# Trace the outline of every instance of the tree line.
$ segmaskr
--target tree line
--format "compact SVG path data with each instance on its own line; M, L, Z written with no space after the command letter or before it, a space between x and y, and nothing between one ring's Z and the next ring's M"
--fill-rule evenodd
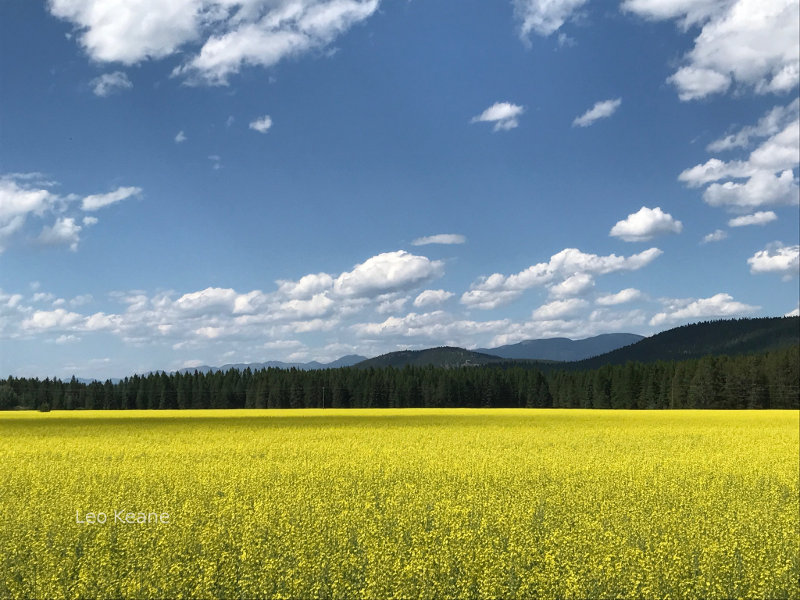
M108 409L307 408L498 407L610 408L649 409L705 408L714 409L800 408L800 346L794 346L759 354L735 356L707 356L697 359L648 363L632 362L582 371L565 370L555 365L544 371L539 367L515 363L477 367L444 368L411 366L400 368L342 368L306 371L294 369L233 370L204 373L156 373L129 377L115 383L111 381L86 383L75 380L16 378L0 379L0 409L37 408L41 410Z

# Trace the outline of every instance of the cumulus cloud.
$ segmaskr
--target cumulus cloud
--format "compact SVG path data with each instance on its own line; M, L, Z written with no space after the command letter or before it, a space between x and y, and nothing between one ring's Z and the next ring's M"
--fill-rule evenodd
M35 330L41 330L64 329L83 321L83 316L77 313L67 311L61 307L50 311L37 310L28 318L23 321L21 325L22 329Z
M411 241L412 245L416 246L434 244L452 245L459 244L464 244L466 241L466 236L459 234L438 234L430 236L421 237Z
M519 124L518 118L526 111L523 106L513 104L506 102L497 102L485 110L480 114L471 119L470 123L483 122L487 122L494 123L493 131L504 131L516 128Z
M725 239L729 236L724 230L718 229L713 232L706 235L702 238L701 243L710 243L720 241Z
M324 48L355 25L367 19L378 10L379 0L248 0L244 2L231 2L227 0L139 0L134 3L123 0L51 0L48 8L54 16L69 21L75 26L78 41L89 56L96 62L116 62L129 65L174 55L187 56L187 60L173 71L175 75L185 76L193 83L226 84L229 78L245 66L269 67L286 58Z
M558 297L564 297L584 295L594 287L594 280L592 276L586 273L577 273L556 284L550 286L548 290L551 296Z
M653 209L642 207L638 212L631 214L624 220L618 221L612 228L609 235L631 242L646 241L656 236L671 233L680 233L683 227L681 221L676 220L669 214L662 211L660 207Z
M413 303L415 307L420 307L443 303L456 294L441 289L435 290L423 290L414 300Z
M104 194L89 195L84 198L81 206L84 211L94 211L99 209L141 194L141 188L135 187L120 187L114 191Z
M292 298L306 298L318 293L331 289L333 285L334 280L332 276L326 273L319 273L305 275L297 281L278 280L279 293Z
M651 248L640 253L626 257L613 254L605 256L584 253L574 248L568 248L552 256L548 262L535 264L518 273L507 276L497 273L481 278L472 284L471 289L463 294L460 301L469 308L492 309L517 299L524 290L537 286L551 285L555 286L579 274L596 276L621 271L633 271L644 267L661 255L662 251L657 248ZM581 280L576 278L575 283Z
M92 80L91 83L94 94L100 97L106 97L115 93L129 89L133 87L132 83L124 72L120 71L104 74Z
M686 102L740 87L750 89L760 94L786 92L795 88L800 80L800 44L797 33L800 23L800 9L796 0L702 0L695 2L680 0L625 0L623 8L646 18L655 20L676 19L684 30L694 25L702 28L694 41L694 46L684 57L684 64L667 80L677 88L680 99Z
M786 280L796 275L800 267L800 246L796 245L792 246L785 246L779 242L775 242L767 246L764 250L757 251L752 257L746 260L750 266L750 270L752 274L769 273L775 273L782 274Z
M269 115L265 115L250 122L249 128L260 133L267 133L272 125L272 120Z
M526 41L531 31L541 36L548 36L557 31L566 22L585 4L588 0L513 0L514 14L520 25L520 37Z
M772 211L760 211L753 214L743 216L730 219L727 224L731 227L737 227L753 225L764 225L770 222L777 220L777 215Z
M401 250L377 255L354 267L351 271L340 274L333 283L333 289L336 294L347 297L360 296L375 296L387 292L408 290L443 275L443 261L432 261L426 257L415 255Z
M679 180L691 187L699 187L709 183L703 193L703 200L711 206L722 207L735 212L749 212L761 207L787 205L796 205L800 199L800 189L793 170L800 164L800 121L797 114L799 102L794 101L785 107L778 106L770 110L754 125L745 127L714 142L708 147L726 150L744 148L760 139L764 140L752 150L747 158L725 161L715 158L685 170L679 176Z
M596 302L598 305L607 306L617 305L633 301L642 298L642 293L638 289L632 288L626 288L614 294L608 294L597 297Z
M729 317L746 314L751 314L759 310L759 306L748 305L734 300L728 293L719 293L709 298L693 299L672 299L664 301L665 310L657 314L650 319L650 325L659 326L684 321L690 321L698 319L716 317Z
M0 253L4 250L11 236L23 227L27 218L32 215L41 216L53 209L59 200L58 196L50 192L44 182L39 181L39 178L34 178L12 174L0 176Z
M577 298L568 298L570 299L556 300L543 305L533 311L532 316L533 320L554 320L576 315L585 309L589 304L586 300Z
M587 127L591 125L599 119L608 118L614 114L621 104L621 98L617 98L597 102L594 106L578 117L573 120L572 127Z
M797 119L797 115L800 110L800 99L796 99L787 106L776 106L769 111L754 125L742 127L735 131L711 142L707 147L708 152L719 152L748 147L752 140L770 137L782 131Z
M380 314L388 314L400 312L408 301L408 298L402 297L403 298L381 300L376 309L376 312Z
M480 322L469 320L457 319L445 311L435 311L428 313L410 313L403 317L390 317L382 322L357 323L351 327L358 337L376 338L381 337L415 338L419 340L452 340L462 336L474 335L478 333L493 333L508 327L510 322L506 320Z
M52 226L45 226L38 238L39 242L46 245L68 245L72 251L76 251L80 240L79 234L82 227L76 223L74 218L65 217L58 218Z
M183 130L181 130L175 135L174 139L175 143L179 144L184 142L188 139Z
M797 179L791 170L787 169L779 174L774 174L767 171L759 171L755 173L744 183L730 181L723 183L713 183L704 191L703 200L711 206L747 210L763 206L796 204L800 195Z

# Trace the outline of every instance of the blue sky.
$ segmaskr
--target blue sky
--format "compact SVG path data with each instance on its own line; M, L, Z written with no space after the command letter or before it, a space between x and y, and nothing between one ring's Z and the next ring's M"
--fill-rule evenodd
M370 356L399 349L447 345L489 347L543 336L580 338L606 332L650 333L710 318L798 314L799 9L795 0L548 0L478 1L304 0L7 0L0 4L0 375L113 377L157 369L266 360L332 360L350 352Z

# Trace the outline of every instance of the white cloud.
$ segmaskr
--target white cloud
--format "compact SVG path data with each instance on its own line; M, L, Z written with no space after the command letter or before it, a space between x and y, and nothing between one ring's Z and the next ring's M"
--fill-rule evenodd
M54 208L59 198L44 187L43 183L25 176L7 175L0 177L0 253L6 247L8 238L21 229L29 215L41 216Z
M618 221L612 228L609 235L631 242L646 241L656 236L671 233L680 233L683 227L681 221L676 220L669 214L662 211L660 207L653 209L642 207L638 212L631 214L624 220Z
M89 195L84 198L81 206L84 211L93 211L141 194L141 188L135 187L121 187L114 191L104 194Z
M775 107L766 113L756 125L744 127L737 132L715 141L709 147L725 149L743 148L759 138L765 138L749 155L746 160L737 159L726 162L716 158L683 171L677 178L691 187L697 187L710 183L703 193L703 200L711 206L723 207L736 212L748 212L757 208L774 205L792 205L800 202L800 189L793 171L800 163L800 119L796 116L800 102L795 101L784 107Z
M415 246L434 244L452 245L457 244L464 244L466 241L466 236L459 234L437 234L435 235L418 238L412 241L411 244Z
M610 294L599 296L596 300L597 305L608 306L617 305L633 301L642 298L642 293L638 289L632 288L626 288L614 294Z
M560 28L579 9L585 4L588 0L513 0L515 18L520 22L520 36L524 41L532 31L541 36L549 36Z
M423 290L418 296L417 296L413 302L414 307L421 307L436 304L440 304L452 297L454 293L446 291L442 289L434 290Z
M757 251L751 258L747 259L751 273L757 274L762 273L776 273L783 274L785 279L787 280L796 275L800 267L800 246L796 245L792 246L784 246L780 241L769 245L763 250Z
M710 182L729 177L734 177L738 178L750 176L756 172L754 168L746 162L738 161L725 162L715 158L711 158L706 163L700 164L685 170L679 174L678 179L686 184L690 187L698 187Z
M69 312L61 308L50 311L36 311L28 318L21 323L22 330L38 330L65 329L77 324L83 320L82 315L73 312Z
M510 303L517 299L522 295L522 291L518 290L495 290L473 289L463 293L461 297L460 302L470 308L474 308L484 310L491 310Z
M95 95L102 97L106 97L114 93L132 88L134 86L125 73L121 71L104 74L92 80L91 83Z
M580 127L587 127L591 125L596 121L600 119L607 118L614 114L621 104L621 98L617 98L597 102L593 107L580 116L574 119L572 125Z
M686 101L701 98L712 94L725 92L731 86L731 78L726 74L709 69L690 66L681 68L667 80L679 88L679 100Z
M139 0L134 3L124 0L50 0L48 7L53 16L71 21L79 32L79 41L91 58L99 62L119 62L130 66L148 58L160 58L170 55L185 43L197 37L204 17L201 13L203 5L199 0L172 0L165 2L158 0Z
M719 293L709 298L693 299L673 299L665 301L665 310L653 316L650 321L650 325L656 326L683 321L714 317L730 317L745 314L751 314L760 309L760 307L745 304L734 300L729 294Z
M797 115L800 110L800 99L796 99L787 106L776 106L765 114L756 125L743 127L735 132L713 141L707 147L708 152L716 152L748 147L753 139L765 138L775 135L784 129L797 119Z
M532 316L533 320L554 320L577 315L586 308L589 304L586 300L577 298L568 298L570 299L556 300L543 305L533 311Z
M797 180L792 171L788 169L776 175L768 171L758 171L744 183L739 183L730 181L722 184L716 183L711 184L705 191L703 195L704 201L712 206L746 210L750 210L763 206L796 204L800 196Z
M333 289L336 294L346 297L368 297L390 292L408 290L443 275L443 261L431 261L427 257L414 255L402 250L377 255L354 267L351 271L340 274L333 283Z
M70 306L75 307L82 306L91 303L94 299L91 294L85 294L76 296L69 301Z
M316 318L326 316L330 313L334 305L334 301L325 293L319 293L308 299L293 299L280 304L278 314L283 318L299 319Z
M173 0L167 2L157 0L50 0L49 9L54 16L69 21L75 26L80 44L91 58L98 62L115 62L131 65L150 59L159 59L176 54L189 57L173 74L186 76L194 83L226 84L229 77L246 65L272 66L285 58L324 48L353 26L374 14L380 5L378 0Z
M800 26L800 10L796 0L702 0L698 2L683 0L627 0L622 7L649 19L678 19L684 29L694 25L703 26L692 49L685 57L685 64L668 79L676 86L681 100L688 101L727 91L732 87L753 89L757 94L786 92L796 87L800 78L800 44L797 33Z
M800 306L798 306L798 307L784 315L786 317L800 316Z
M480 322L456 319L446 311L434 311L429 313L410 313L403 317L390 317L379 323L359 323L352 326L352 330L359 337L373 338L384 337L415 338L419 340L434 340L438 343L446 343L457 338L479 334L492 333L507 328L511 321L505 320Z
M280 294L293 298L307 298L326 290L332 289L334 280L332 276L326 273L307 274L296 282L292 281L278 280Z
M492 309L517 299L523 291L532 287L550 284L556 285L578 274L601 275L619 271L631 271L643 268L663 253L659 248L652 248L626 258L613 254L605 256L584 253L577 249L568 248L552 256L547 263L538 263L516 274L507 276L497 273L481 278L472 284L471 289L463 294L460 301L467 306L482 309Z
M700 243L708 243L720 241L725 239L729 236L724 230L718 229L711 233L710 233L703 237Z
M727 224L731 227L738 227L752 225L764 225L770 222L777 220L777 215L772 211L760 211L753 214L743 216L730 219Z
M594 280L592 276L586 273L577 273L557 284L550 286L548 290L551 296L558 297L567 297L581 295L585 294L594 288Z
M179 144L182 143L188 139L183 130L181 130L175 135L174 139L175 143Z
M68 245L72 251L76 251L80 240L79 234L83 227L76 223L74 218L64 217L57 219L53 225L48 227L44 227L38 239L39 242L46 245Z
M233 289L227 288L216 288L210 287L203 290L182 295L174 304L175 308L182 311L199 314L204 314L215 309L222 309L232 312L237 293Z
M267 133L272 125L272 118L268 115L263 116L254 120L249 124L249 128L260 133Z
M523 106L513 104L506 102L497 102L485 110L479 115L472 118L470 123L483 122L487 122L494 123L493 131L504 131L516 128L519 124L518 118L523 114L525 110Z
M353 26L373 15L379 6L378 0L296 0L277 2L259 2L250 13L223 21L223 25L214 28L197 55L174 71L174 75L187 75L191 80L212 84L226 84L229 76L236 73L244 66L258 66L267 67L277 64L282 59L325 47Z
M376 309L376 312L380 314L387 314L396 313L401 311L408 300L408 298L405 297L392 300L382 300Z
M90 216L85 216L82 220L83 225L88 227L96 224L100 221L96 217Z
M63 334L54 339L54 343L61 345L71 343L79 342L82 339L72 334Z

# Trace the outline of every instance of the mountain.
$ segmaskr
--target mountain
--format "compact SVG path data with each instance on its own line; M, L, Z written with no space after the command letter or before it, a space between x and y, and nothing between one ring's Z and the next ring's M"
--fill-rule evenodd
M347 355L329 363L321 363L317 361L312 361L304 363L290 363L279 361L271 361L259 363L240 363L226 364L218 367L204 365L196 367L190 367L179 369L177 373L194 373L195 371L203 373L222 371L227 371L233 369L241 371L249 368L253 371L269 368L288 369L295 368L299 370L314 370L352 366L362 361L366 360L366 357L358 355Z
M554 338L526 340L515 344L486 349L476 349L476 352L493 355L508 359L524 359L566 361L577 361L603 354L640 341L644 336L627 333L610 333L579 340L573 340L566 338Z
M636 343L604 354L570 364L570 368L581 369L592 369L608 364L623 364L629 361L646 362L693 359L708 355L736 355L765 352L800 343L800 317L776 317L772 318L719 320L691 324L671 329L643 339Z
M454 347L440 347L414 351L409 350L393 352L363 361L354 366L361 368L403 367L407 365L420 366L452 367L473 366L504 362L505 359L495 356Z

